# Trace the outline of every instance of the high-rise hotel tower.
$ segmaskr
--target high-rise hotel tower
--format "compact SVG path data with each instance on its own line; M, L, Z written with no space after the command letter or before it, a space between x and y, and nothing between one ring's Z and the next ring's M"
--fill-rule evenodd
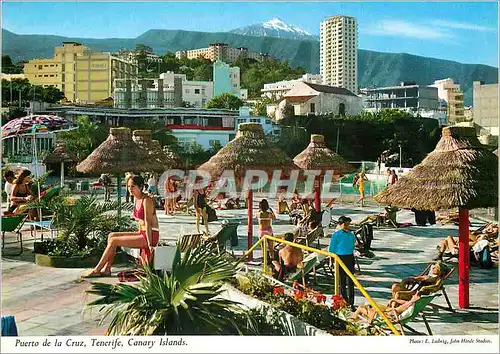
M357 22L354 17L337 15L326 18L320 25L320 73L323 79L323 83L326 85L345 88L356 94L358 93L357 68L357 54L358 43Z

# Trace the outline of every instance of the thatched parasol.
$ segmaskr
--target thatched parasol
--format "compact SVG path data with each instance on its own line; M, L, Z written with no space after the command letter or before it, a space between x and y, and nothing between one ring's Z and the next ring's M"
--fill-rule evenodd
M285 153L273 145L266 137L261 125L257 123L242 123L239 126L236 138L222 148L207 162L201 165L198 169L210 173L213 179L217 179L226 170L233 170L237 179L243 179L247 170L261 170L267 172L271 177L275 169L281 169L284 175L290 174L291 171L299 169Z
M459 227L459 252L460 256L459 273L459 305L466 308L469 304L468 289L469 277L468 273L469 257L468 209L498 206L498 158L477 140L475 128L452 126L444 128L442 136L435 149L424 160L405 176L401 177L396 184L387 188L374 197L378 202L404 208L413 208L419 210L439 210L459 207L460 222Z
M335 175L343 175L350 172L354 172L355 168L349 164L341 156L334 152L326 146L325 140L323 135L312 134L310 143L306 148L293 159L295 164L304 170L320 170L322 176L328 171L333 171ZM320 197L320 186L317 180L315 186L315 208L320 211L321 200Z
M149 156L146 150L139 147L132 139L131 132L129 128L120 127L122 128L110 128L110 133L107 139L92 152L87 158L77 165L78 172L99 174L106 173L113 173L117 174L117 185L118 199L121 203L121 175L129 171L140 172L151 171Z
M132 140L140 146L147 153L148 157L148 171L159 172L163 172L171 167L171 163L163 152L158 141L158 145L152 143L152 134L151 130L133 130Z
M44 158L44 163L61 163L61 179L60 184L62 188L64 185L64 162L74 162L78 161L76 154L70 151L68 151L66 146L62 143L57 143L52 153L51 153Z
M301 169L293 163L292 159L270 142L266 137L263 129L261 125L256 123L244 123L239 125L236 137L225 146L220 149L209 161L201 165L198 169L210 173L213 180L217 179L227 170L232 170L237 181L241 181L245 176L247 170L258 170L265 171L271 178L275 170L281 170L283 175L288 175L294 170ZM253 243L253 220L252 216L253 190L250 188L248 192L248 197L247 201L248 209L248 246L250 250ZM248 259L252 259L251 252Z
M374 197L378 202L404 208L413 208L419 210L436 210L460 207L467 209L496 206L498 202L498 158L477 140L474 128L452 126L443 129L443 135L436 147L423 161L391 187L384 190Z

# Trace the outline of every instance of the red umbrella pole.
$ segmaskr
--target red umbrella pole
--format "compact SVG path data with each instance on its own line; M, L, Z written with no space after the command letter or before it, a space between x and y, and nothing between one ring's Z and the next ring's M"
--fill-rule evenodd
M469 308L469 271L470 267L469 250L469 215L468 210L463 208L459 208L459 308Z
M315 208L317 212L321 212L321 186L320 179L321 181L321 176L317 176L316 175L314 184L315 188Z
M253 191L251 187L248 189L247 201L248 221L247 219L248 226L248 249L252 248L253 242ZM248 256L248 260L251 261L253 258L253 252L250 252Z

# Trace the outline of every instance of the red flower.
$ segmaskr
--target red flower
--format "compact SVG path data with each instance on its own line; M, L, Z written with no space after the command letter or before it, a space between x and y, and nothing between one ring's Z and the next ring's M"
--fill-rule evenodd
M326 296L320 293L319 293L315 295L315 298L316 302L320 304L325 302L326 300Z
M293 296L296 302L297 301L298 301L302 299L305 295L306 294L302 291L300 290L296 290L298 291L295 291Z
M273 295L284 294L284 289L281 287L274 287L273 291Z
M341 295L333 295L331 298L332 302L332 306L334 310L338 310L347 307L348 304L347 303L343 298Z

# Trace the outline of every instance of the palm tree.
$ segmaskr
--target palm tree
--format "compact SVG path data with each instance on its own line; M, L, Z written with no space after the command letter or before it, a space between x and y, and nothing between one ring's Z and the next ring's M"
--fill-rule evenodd
M89 306L103 306L105 310L102 321L109 317L113 316L107 332L112 335L177 335L196 334L203 335L226 334L257 334L254 323L247 314L247 310L239 303L219 297L222 292L221 286L235 276L235 267L222 255L215 254L211 249L204 246L186 252L182 258L178 246L172 264L172 271L170 275L165 272L163 277L155 274L148 265L142 268L143 273L137 286L122 284L92 283L92 288L86 292L100 297L87 305Z

